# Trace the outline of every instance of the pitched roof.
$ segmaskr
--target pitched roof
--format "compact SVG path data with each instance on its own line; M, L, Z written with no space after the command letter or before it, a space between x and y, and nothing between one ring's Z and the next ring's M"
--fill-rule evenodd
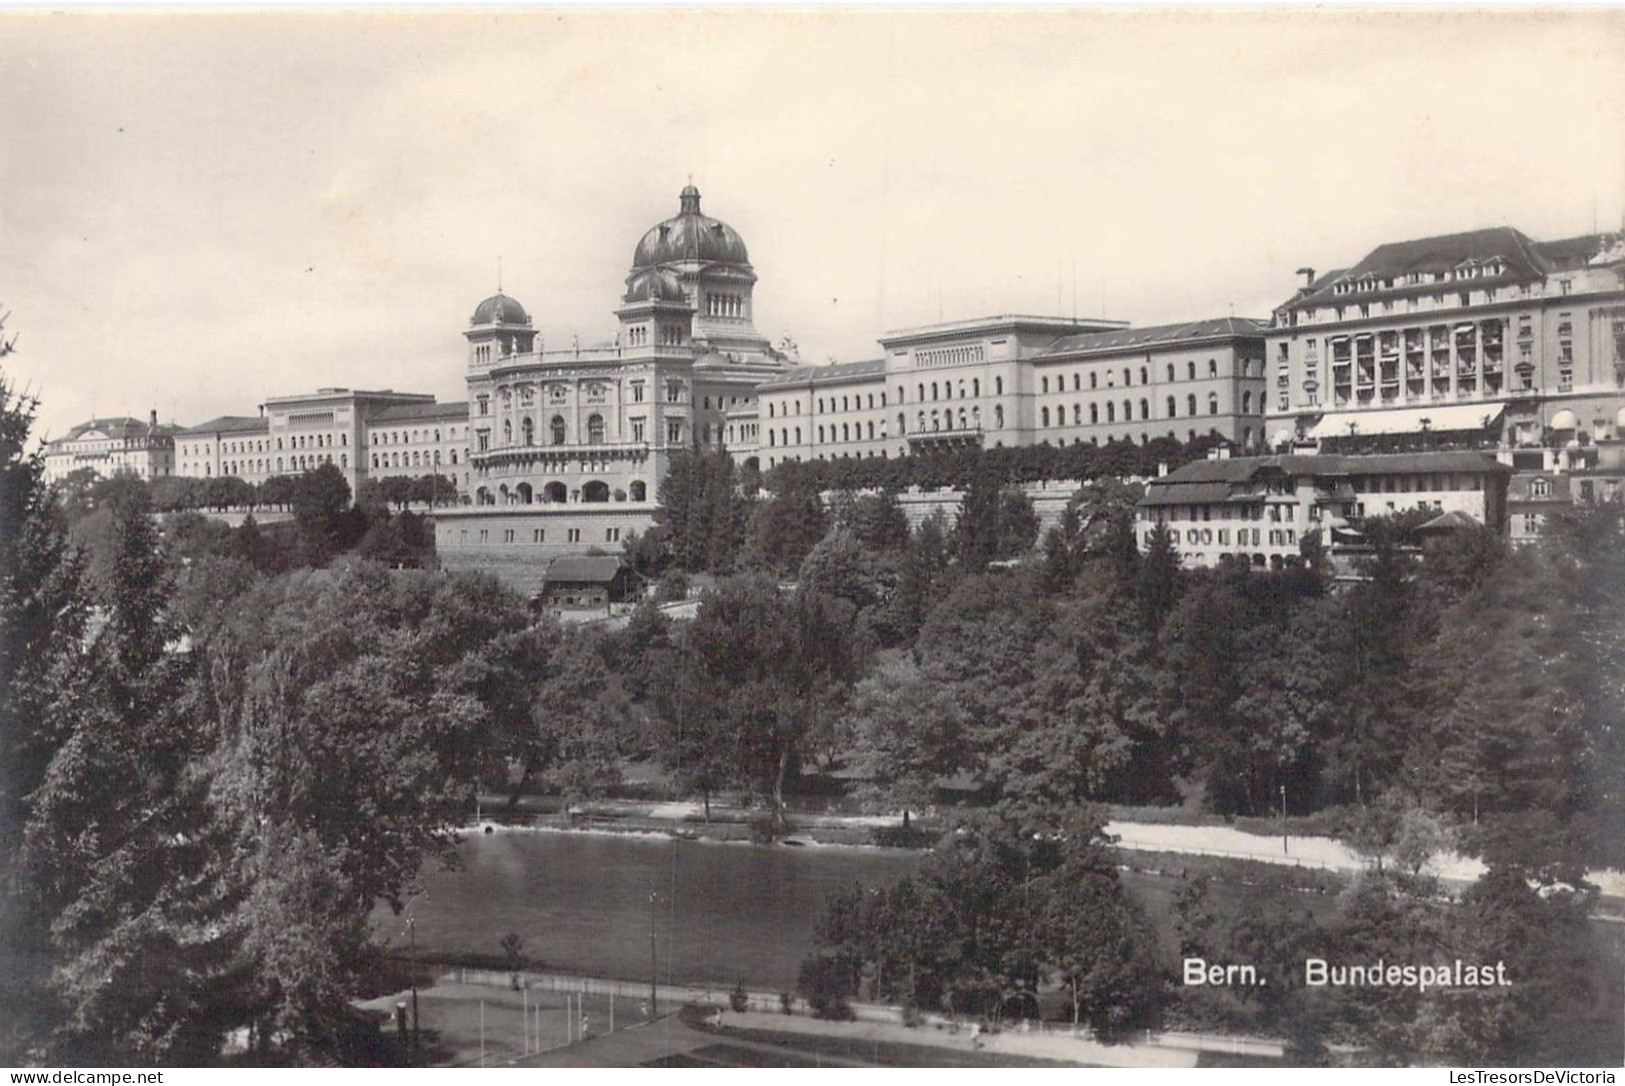
M1467 472L1511 473L1511 468L1482 453L1467 451L1440 451L1411 453L1362 455L1288 455L1200 460L1185 465L1163 477L1152 480L1140 504L1149 505L1212 503L1231 497L1231 487L1244 484L1262 474L1282 474L1292 477L1378 476L1396 474Z
M878 376L884 373L885 363L883 359L797 367L761 383L757 387L761 389L785 386L799 386L836 383Z
M268 420L264 417L222 416L180 431L181 435L204 435L221 433L262 432L268 430Z
M1226 317L1173 324L1085 333L1063 337L1040 352L1036 357L1042 359L1057 355L1135 349L1158 345L1175 345L1185 342L1218 338L1243 337L1261 337L1266 329L1265 323L1247 318Z
M456 418L461 419L468 416L468 401L459 401L446 403L429 403L401 404L390 406L368 416L368 425L441 418L448 419Z
M564 556L552 560L548 565L545 577L546 583L568 582L607 583L613 580L623 567L622 559L614 556Z
M1446 531L1481 527L1480 523L1469 515L1459 510L1449 510L1418 526L1415 530L1419 532L1430 532Z
M72 427L66 435L47 443L53 445L82 439L88 434L94 432L106 434L108 438L122 440L137 440L153 437L170 437L183 432L181 427L171 424L151 425L148 421L126 416L116 416L91 419Z
M1480 264L1499 258L1506 268L1501 275L1472 280L1480 287L1505 282L1520 282L1542 278L1548 266L1536 253L1536 243L1516 229L1503 226L1405 241L1383 243L1337 277L1322 276L1311 289L1287 303L1288 308L1312 308L1342 297L1363 301L1410 293L1434 291L1448 284L1431 281L1434 275L1447 273L1468 261ZM1338 283L1369 278L1380 284L1387 282L1395 285L1352 295L1337 295L1333 289ZM1413 274L1429 277L1423 283L1403 284L1405 278Z

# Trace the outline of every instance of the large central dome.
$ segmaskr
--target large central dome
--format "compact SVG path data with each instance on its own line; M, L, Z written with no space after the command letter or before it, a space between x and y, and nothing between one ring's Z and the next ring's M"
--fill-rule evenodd
M700 192L691 183L681 191L679 214L660 223L645 234L636 247L633 264L634 271L664 264L692 261L748 265L749 258L745 243L732 226L700 213Z

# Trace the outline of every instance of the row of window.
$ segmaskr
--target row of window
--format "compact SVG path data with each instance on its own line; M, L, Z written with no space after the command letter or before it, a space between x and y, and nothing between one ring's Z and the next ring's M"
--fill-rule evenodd
M372 454L371 461L372 468L437 467L441 465L441 451L437 449L432 451L419 451ZM449 465L459 464L458 450L452 449L449 453Z
M426 429L421 431L374 431L370 434L372 446L383 445L414 443L421 441L441 442L442 436L440 429L430 430ZM457 440L458 432L456 427L450 427L446 432L448 440Z
M333 454L295 456L285 458L281 457L222 462L222 477L244 477L252 475L277 474L287 471L298 471L311 470L322 464L334 464ZM340 453L337 463L341 469L348 469L348 454ZM205 461L202 465L202 477L212 477L212 464ZM192 475L196 469L193 465L183 462L180 474Z
M622 542L622 527L605 527L603 531L603 542L610 543ZM583 528L566 528L565 533L565 543L583 543ZM502 543L511 544L519 542L519 529L502 529ZM547 543L546 529L533 528L529 540L533 544ZM480 544L490 544L490 529L477 529L476 541ZM469 529L459 529L459 543L469 544ZM628 527L627 532L636 531Z
M1216 417L1220 412L1220 402L1217 393L1209 393L1207 400L1207 415ZM1179 418L1177 396L1168 396L1165 402L1166 410L1165 418ZM1083 425L1083 404L1071 404L1071 426ZM1141 398L1139 402L1139 420L1146 421L1152 420L1150 400ZM1054 408L1053 426L1068 426L1065 405ZM1108 400L1104 406L1105 423L1118 422L1116 404ZM1133 401L1123 400L1121 421L1127 422L1135 419ZM1090 403L1088 425L1101 424L1100 404ZM1186 417L1198 415L1198 400L1195 394L1187 395ZM1040 428L1049 428L1052 424L1051 407L1045 406L1040 409ZM1242 414L1252 414L1254 409L1252 392L1243 392ZM1261 393L1257 402L1258 412L1262 413L1265 399Z
M348 447L348 433L339 433L335 442L335 436L329 432L305 435L292 435L285 439L281 437L275 438L274 451L283 451L285 446L289 449L297 449L332 447ZM261 440L221 442L220 449L223 454L236 454L273 451L270 439ZM195 444L183 444L179 450L182 456L208 456L211 451L211 443L204 442Z

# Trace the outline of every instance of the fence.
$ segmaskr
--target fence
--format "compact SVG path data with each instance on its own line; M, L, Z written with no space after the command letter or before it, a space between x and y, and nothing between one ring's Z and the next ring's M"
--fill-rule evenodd
M1186 1051L1217 1052L1276 1058L1283 1056L1284 1044L1276 1039L1201 1033L1148 1031L1126 1039L1126 1043ZM520 985L531 992L648 1000L650 982L522 971L518 973ZM737 989L716 985L656 985L660 1002L730 1007ZM1004 1028L1004 1033L1067 1037L1094 1044L1102 1043L1092 1029L1059 1023L1023 1020ZM512 989L514 972L460 967L446 978L467 985L479 985ZM868 1003L851 1003L855 1021L906 1025L902 1007ZM744 991L746 1012L784 1014L783 996L772 992ZM917 1028L959 1033L972 1029L972 1023L937 1014L922 1015ZM803 999L791 997L789 1013L806 1018L811 1010Z

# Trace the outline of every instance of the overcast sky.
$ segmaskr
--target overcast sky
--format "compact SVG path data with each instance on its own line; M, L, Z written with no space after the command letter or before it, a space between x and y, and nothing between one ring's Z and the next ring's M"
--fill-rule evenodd
M757 327L774 339L791 334L808 361L872 358L885 330L1005 312L1101 315L1143 324L1235 314L1263 317L1293 289L1295 268L1345 266L1381 242L1509 223L1542 240L1619 227L1625 212L1625 13L1578 13L800 13L728 10L492 14L0 15L0 305L20 339L6 373L42 396L41 427L56 435L93 414L147 414L191 425L223 413L253 414L265 397L333 385L414 390L462 399L463 327L497 280L528 307L549 346L606 341L637 238L675 209L690 174L711 213L742 232L757 272Z

